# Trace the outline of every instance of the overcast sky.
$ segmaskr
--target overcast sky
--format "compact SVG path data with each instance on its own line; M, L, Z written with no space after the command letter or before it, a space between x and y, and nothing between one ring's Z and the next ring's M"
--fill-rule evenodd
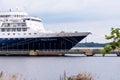
M3 10L7 10L11 9L16 10L16 9L25 11L29 13L30 15L40 17L43 21L44 25L47 30L56 31L54 32L61 31L73 32L76 31L80 32L84 32L88 31L92 33L93 34L87 37L88 42L98 42L102 43L109 42L105 40L104 37L105 34L109 34L111 28L114 27L120 27L120 0L8 0L0 0L0 9ZM84 39L83 42L85 41Z

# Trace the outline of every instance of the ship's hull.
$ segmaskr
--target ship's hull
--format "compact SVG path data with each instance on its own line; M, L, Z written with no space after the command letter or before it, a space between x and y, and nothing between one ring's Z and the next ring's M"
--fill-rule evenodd
M84 35L86 36L70 36L66 37L68 36L56 37L45 37L39 38L41 37L33 38L3 38L5 39L1 38L0 39L0 50L59 50L64 49L68 50L72 48L74 46L84 38L88 35Z

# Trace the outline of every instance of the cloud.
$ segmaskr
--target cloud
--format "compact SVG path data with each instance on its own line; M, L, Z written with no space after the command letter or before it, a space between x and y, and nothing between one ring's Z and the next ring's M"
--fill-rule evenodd
M51 1L45 0L22 0L16 1L18 0L9 0L11 1L5 0L0 0L1 1L0 5L1 3L1 7L5 9L11 8L15 9L13 8L21 8L25 9L24 8L28 9L28 11L43 12L67 12L71 11L69 12L80 12L88 10L91 11L98 10L96 11L108 10L106 11L111 10L112 10L116 11L117 10L115 9L120 7L119 3L120 1L118 0L113 0L115 1L111 0L49 0Z
M118 0L113 0L115 1L111 0L49 0L51 1L45 0L28 0L30 1L26 0L9 0L11 1L5 0L0 0L1 4L0 2L0 9L3 10L9 10L10 8L14 10L14 9L18 8L18 9L27 11L28 12L31 14L46 14L45 16L47 16L49 14L61 14L59 13L63 14L58 16L61 16L66 13L69 14L73 15L74 16L76 15L78 18L81 14L81 16L91 16L96 15L97 17L101 16L100 17L104 16L103 17L111 16L109 17L113 16L118 15L120 14L120 8L119 10L120 4L119 6L120 1Z
M1 8L6 9L11 8L15 9L13 8L21 8L19 9L24 8L22 9L26 8L28 11L43 12L54 12L69 11L73 11L77 10L81 8L82 9L84 5L84 0L80 0L80 2L79 4L79 0L49 0L51 1L45 0L28 0L30 1L26 0L18 0L20 1L14 0L9 0L11 1L5 0L0 0L1 2Z

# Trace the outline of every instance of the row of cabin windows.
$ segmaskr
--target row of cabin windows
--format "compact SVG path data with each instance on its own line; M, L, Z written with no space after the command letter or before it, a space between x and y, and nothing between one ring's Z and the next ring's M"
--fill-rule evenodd
M22 38L6 38L2 38L2 40L12 40L10 39L15 40L18 39L16 40L21 40ZM6 43L1 43L4 45ZM27 38L23 38L24 39L25 39Z
M35 19L31 19L29 18L24 20L29 20L34 21L41 22L41 20Z
M2 27L25 27L27 25L24 23L4 23L3 22Z
M0 15L0 17L4 17L2 18L9 17L24 17L26 15Z
M27 31L27 28L1 28L1 32L18 32L23 31Z
M23 34L19 33L6 33L8 34L3 33L2 35L33 35L31 34L36 35L38 33L21 33Z

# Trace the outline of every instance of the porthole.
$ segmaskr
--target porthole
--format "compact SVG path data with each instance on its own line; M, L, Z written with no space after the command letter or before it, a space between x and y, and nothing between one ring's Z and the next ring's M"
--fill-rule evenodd
M12 34L15 35L15 33Z
M7 34L10 35L10 33Z

